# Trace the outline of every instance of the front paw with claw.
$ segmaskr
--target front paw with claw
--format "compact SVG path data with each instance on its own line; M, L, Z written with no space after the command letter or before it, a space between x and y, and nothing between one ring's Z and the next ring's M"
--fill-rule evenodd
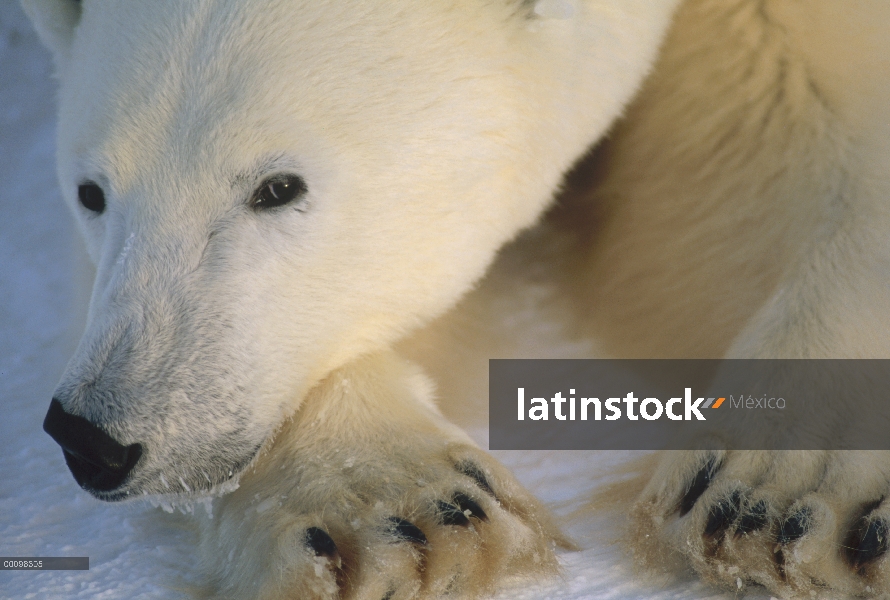
M431 409L412 400L399 385L399 374L379 369L352 369L325 383L292 422L287 423L256 467L244 474L239 490L214 502L214 516L205 523L203 543L205 556L225 559L212 565L216 597L325 599L350 598L397 600L449 596L471 598L491 594L512 578L549 576L558 570L553 545L564 541L539 503L518 484L509 472ZM401 410L389 412L395 401Z
M890 453L881 451L811 451L807 452L705 451L667 453L632 513L632 536L637 557L646 565L674 568L688 563L707 580L738 590L752 584L767 587L773 595L788 598L885 597L890 591L890 567L887 562L890 525Z

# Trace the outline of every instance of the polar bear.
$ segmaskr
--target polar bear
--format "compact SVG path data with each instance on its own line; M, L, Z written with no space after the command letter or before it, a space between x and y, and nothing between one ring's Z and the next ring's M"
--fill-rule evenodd
M557 572L554 545L571 546L539 503L459 428L481 412L488 358L496 356L878 357L888 352L887 215L882 202L890 193L889 4L872 0L840 5L822 0L537 0L470 2L231 0L90 1L22 0L42 39L54 53L60 80L58 150L59 182L97 268L86 331L53 397L44 427L59 442L76 482L100 499L217 497L200 528L209 595L230 598L405 598L485 595L514 579ZM627 540L643 563L694 568L711 581L734 586L757 582L782 595L828 588L836 593L879 594L890 589L884 566L890 461L885 454L694 452L665 455L637 496ZM614 123L607 142L588 153Z

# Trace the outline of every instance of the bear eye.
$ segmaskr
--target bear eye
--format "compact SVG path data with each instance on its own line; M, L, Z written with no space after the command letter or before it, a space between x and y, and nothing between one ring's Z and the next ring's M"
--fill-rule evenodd
M100 215L105 209L105 199L103 190L95 183L90 180L78 186L78 197L80 202L85 208Z
M267 209L285 205L301 198L307 191L306 184L301 177L294 175L285 175L266 180L255 192L251 204L254 209Z

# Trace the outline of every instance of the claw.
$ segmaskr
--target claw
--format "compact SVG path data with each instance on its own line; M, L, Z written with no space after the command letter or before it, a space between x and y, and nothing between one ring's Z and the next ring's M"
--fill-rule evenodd
M306 544L315 551L316 556L323 556L334 557L337 553L337 548L335 543L331 537L322 529L315 527L311 527L306 530Z
M851 565L857 569L862 566L875 560L887 552L888 548L888 526L886 522L882 520L876 520L871 522L861 536L858 545L854 548L850 548L848 552Z
M784 545L796 541L802 537L807 533L812 515L811 509L803 508L796 513L788 518L783 522L777 538L778 543Z
M464 461L455 465L456 470L464 475L473 479L478 486L484 491L496 499L498 499L480 467L474 463L469 461Z
M711 508L706 526L705 527L704 535L710 537L718 534L722 535L727 528L734 523L739 514L741 505L741 495L739 491L735 491L730 497L719 502Z
M447 503L443 501L437 501L436 505L442 525L447 525L462 526L466 527L470 525L470 521L461 509L456 506Z
M767 522L767 507L764 501L760 500L747 512L743 515L733 536L737 538L742 535L746 535L755 531L759 530L765 526Z
M471 498L465 494L459 492L454 495L452 500L462 513L466 515L469 510L469 517L473 517L486 522L488 519L487 515L480 505Z
M418 527L406 520L396 517L389 517L388 520L389 525L388 532L400 540L423 545L427 545L428 541L425 535Z
M879 558L888 551L888 531L890 527L885 519L877 518L869 518L870 514L881 504L883 498L879 501L868 505L863 509L863 514L859 519L856 526L851 530L844 547L845 558L853 569L858 570Z
M717 462L717 458L712 456L702 468L698 472L681 500L678 508L681 517L686 515L694 506L699 497L707 490L713 478L720 466Z

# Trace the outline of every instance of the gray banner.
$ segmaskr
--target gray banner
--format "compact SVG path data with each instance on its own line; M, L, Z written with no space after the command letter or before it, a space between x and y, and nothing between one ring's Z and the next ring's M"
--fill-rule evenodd
M0 557L0 570L89 570L89 557Z
M890 360L491 360L489 364L490 449L642 450L671 449L830 450L841 449L890 450Z

